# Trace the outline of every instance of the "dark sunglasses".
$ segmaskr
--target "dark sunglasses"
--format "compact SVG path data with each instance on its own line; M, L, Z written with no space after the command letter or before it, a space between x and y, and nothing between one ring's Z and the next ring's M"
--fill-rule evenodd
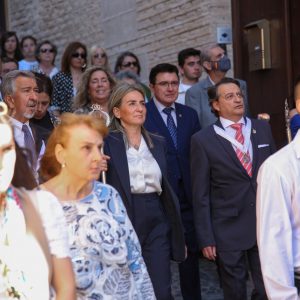
M96 54L92 56L94 57L92 58L105 58L106 56L106 54Z
M78 53L76 52L72 54L72 57L75 58L79 58L79 57L83 59L86 59L86 54L84 53Z
M124 67L130 67L132 65L134 67L138 67L138 63L136 62L128 62L128 63L121 65Z
M41 54L42 53L47 53L45 52L52 53L54 52L54 49L52 48L49 49L47 48L43 49L40 49Z

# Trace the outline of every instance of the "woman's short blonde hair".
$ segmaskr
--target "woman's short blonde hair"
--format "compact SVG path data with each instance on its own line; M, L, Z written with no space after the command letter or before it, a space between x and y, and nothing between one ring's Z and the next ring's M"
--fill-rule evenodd
M77 115L70 113L64 113L61 117L61 123L56 127L55 127L48 140L48 141L45 153L41 161L40 172L42 177L45 181L50 179L54 177L59 174L61 170L61 166L56 157L55 153L55 149L56 145L61 144L64 148L68 143L71 135L77 133L71 131L73 127L80 125L86 125L87 127L96 131L104 138L107 134L108 130L104 123L101 119L94 117L90 115Z

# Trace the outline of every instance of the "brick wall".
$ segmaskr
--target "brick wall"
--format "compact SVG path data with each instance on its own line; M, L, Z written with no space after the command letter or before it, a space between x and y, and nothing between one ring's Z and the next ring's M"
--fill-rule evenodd
M54 42L58 47L59 52L57 61L59 65L59 60L65 45L74 40L79 40L83 42L89 47L94 44L99 44L106 48L110 59L112 70L117 56L121 51L129 50L135 52L141 60L142 68L142 78L146 79L150 68L156 64L162 62L176 63L178 50L188 47L201 48L205 44L216 41L217 26L231 26L231 13L230 0L91 0L87 1L75 0L9 0L7 4L8 29L17 31L20 38L27 34L32 34L39 40L47 38ZM228 50L230 56L232 56L232 49L229 45Z

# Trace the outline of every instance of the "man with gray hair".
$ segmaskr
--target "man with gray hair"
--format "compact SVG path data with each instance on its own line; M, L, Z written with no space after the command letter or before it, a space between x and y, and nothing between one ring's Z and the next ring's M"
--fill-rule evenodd
M37 105L37 97L38 89L34 74L28 71L22 71L16 70L8 73L4 76L1 87L3 99L6 103L8 107L11 120L13 126L15 139L19 146L27 149L30 165L36 178L38 178L37 173L39 165L38 161L45 151L45 145L41 130L36 128L29 124L29 120L34 116Z
M207 92L208 88L213 86L224 78L227 72L231 67L231 62L225 53L224 49L217 44L209 44L201 50L200 58L202 66L207 73L207 77L195 84L189 89L187 91L185 97L185 104L195 109L199 117L200 125L202 129L212 124L217 120L216 116L212 112L209 103ZM240 84L241 90L244 96L245 110L246 115L249 115L247 95L246 81L238 80Z

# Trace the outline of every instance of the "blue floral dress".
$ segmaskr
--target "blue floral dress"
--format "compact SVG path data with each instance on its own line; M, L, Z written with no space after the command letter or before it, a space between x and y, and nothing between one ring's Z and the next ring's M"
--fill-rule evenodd
M141 248L137 236L127 215L126 210L118 193L115 189L108 185L103 184L95 181L92 193L83 199L74 201L61 201L68 226L71 256L76 277L77 291L77 295L78 299L112 299L116 300L121 299L155 299L154 293L151 281L141 254Z

